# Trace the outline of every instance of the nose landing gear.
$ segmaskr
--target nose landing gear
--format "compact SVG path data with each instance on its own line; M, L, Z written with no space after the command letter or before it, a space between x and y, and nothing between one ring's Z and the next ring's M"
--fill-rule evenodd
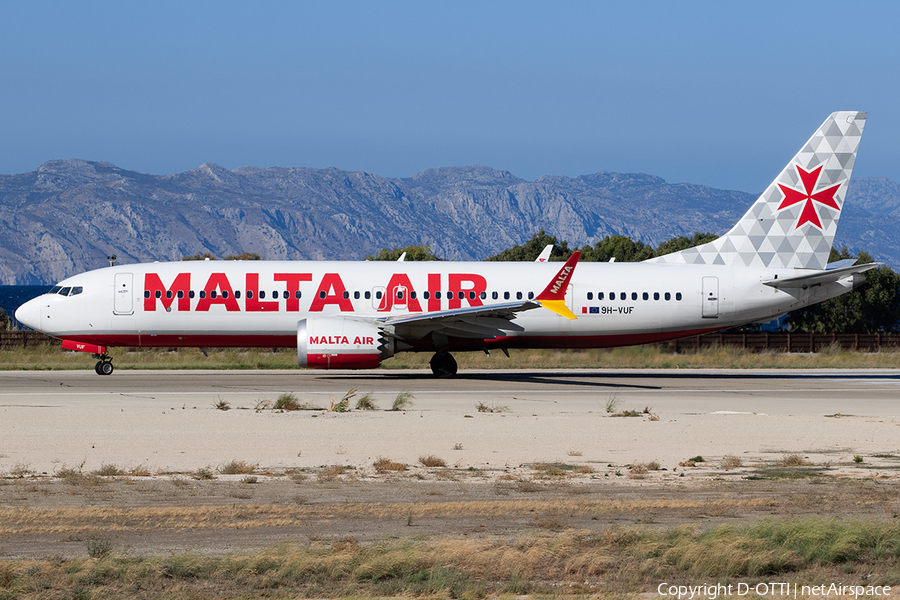
M99 375L110 375L113 373L114 369L112 362L112 357L107 354L93 354L92 357L101 359L95 364L95 372Z

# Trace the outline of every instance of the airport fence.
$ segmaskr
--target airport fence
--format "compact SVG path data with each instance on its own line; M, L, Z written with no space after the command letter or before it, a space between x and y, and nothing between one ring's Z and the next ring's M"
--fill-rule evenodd
M877 352L883 349L893 349L900 348L900 334L817 334L770 332L748 333L732 333L718 332L685 338L664 343L662 347L674 352L695 351L701 349L725 346L736 346L754 352L772 351L777 352L814 353L830 347L838 347L842 349L870 352Z

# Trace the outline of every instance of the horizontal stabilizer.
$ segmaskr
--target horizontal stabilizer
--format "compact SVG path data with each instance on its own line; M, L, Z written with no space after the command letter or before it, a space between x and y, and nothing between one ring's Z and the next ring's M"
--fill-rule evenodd
M804 288L819 284L836 282L849 276L860 273L882 266L881 263L870 263L862 265L854 265L841 268L825 270L818 270L805 274L772 279L763 282L764 285L776 288Z

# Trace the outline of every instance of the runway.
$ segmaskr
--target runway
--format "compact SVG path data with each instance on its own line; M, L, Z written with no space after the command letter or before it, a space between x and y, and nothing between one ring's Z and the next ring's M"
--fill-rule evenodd
M50 474L62 464L92 469L104 464L145 465L152 469L182 471L243 459L271 468L311 467L332 464L366 465L380 455L414 464L420 455L435 454L459 467L502 468L538 461L575 461L617 464L651 459L671 467L693 455L723 456L729 454L758 458L781 453L803 453L824 461L848 460L855 454L900 454L900 370L674 370L467 371L452 380L438 380L425 371L119 371L106 378L89 371L0 372L0 472L8 472L17 465ZM325 408L355 387L358 397L369 392L381 410L340 414L324 411L277 412L263 408L283 393L293 393L302 403ZM411 393L414 405L407 411L386 411L400 392ZM639 417L613 418L608 410L648 412ZM220 411L212 405L226 400L234 410ZM495 412L477 412L479 402Z

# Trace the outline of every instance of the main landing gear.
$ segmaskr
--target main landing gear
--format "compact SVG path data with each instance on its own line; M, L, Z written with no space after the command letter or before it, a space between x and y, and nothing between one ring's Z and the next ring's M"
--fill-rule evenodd
M454 377L457 373L458 367L457 363L451 354L445 350L440 350L430 359L430 365L433 373L436 377L443 378Z
M114 369L112 362L112 357L105 353L103 354L93 354L92 357L100 359L95 366L95 372L99 375L110 375L113 373Z

